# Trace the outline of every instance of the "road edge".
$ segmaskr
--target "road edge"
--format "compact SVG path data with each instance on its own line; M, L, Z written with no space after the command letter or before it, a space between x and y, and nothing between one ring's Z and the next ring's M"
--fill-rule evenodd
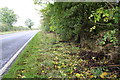
M0 80L1 80L2 76L7 69L17 57L26 46L32 39L39 31L31 37L25 44L21 47L11 59L6 63L2 69L0 69Z

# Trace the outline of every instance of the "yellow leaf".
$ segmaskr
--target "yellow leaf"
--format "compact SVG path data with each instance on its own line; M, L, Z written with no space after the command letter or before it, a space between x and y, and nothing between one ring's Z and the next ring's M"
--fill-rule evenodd
M76 73L76 77L79 77L77 78L82 77L83 77L83 74Z
M76 69L76 67L73 68Z
M80 74L78 73L75 74L77 75L75 76L80 77Z
M58 66L58 70L60 67L61 66Z
M103 73L101 74L105 76L109 74L107 72L103 72Z
M49 79L53 77L48 77Z
M25 76L21 76L21 78L27 78Z
M63 75L66 76L65 72Z
M107 75L109 74L107 72L103 72L100 76L101 78L105 78L106 74Z
M90 78L93 78L95 76L91 75Z
M104 76L102 75L99 76L102 78L104 78Z
M42 72L44 72L43 70Z

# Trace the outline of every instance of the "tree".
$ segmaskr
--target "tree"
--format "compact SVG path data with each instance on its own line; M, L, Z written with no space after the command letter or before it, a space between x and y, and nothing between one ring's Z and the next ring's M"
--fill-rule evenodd
M18 16L14 13L14 11L6 7L2 8L0 10L0 23L3 24L8 25L6 26L12 27L13 25L13 23L17 22L17 20Z
M41 10L42 13L44 18L43 19L43 26L46 30L47 31L52 31L60 35L61 39L65 41L74 41L81 44L79 45L83 48L90 43L92 43L87 47L94 47L91 45L96 45L96 46L99 50L101 49L97 47L100 46L102 46L101 50L105 49L105 45L108 49L107 45L110 44L114 45L112 46L119 46L120 44L120 36L119 38L120 32L120 2L117 7L117 3L106 2L102 3L96 3L92 2L88 3L80 2L54 2L54 4L48 3L45 8ZM118 47L118 49L117 54L111 54L116 56L112 58L116 60L117 61L113 61L116 63L120 63L120 57L119 59L120 53L120 47ZM42 0L34 0L39 2L35 3L36 4L40 5ZM118 34L116 37L116 33ZM115 53L114 50L113 53ZM109 50L111 53L110 49ZM86 41L87 39L87 43ZM98 40L98 44L97 42ZM117 47L116 48L117 51Z
M92 11L96 10L96 9L101 7L105 5L104 3L80 3L72 2L74 3L69 2L63 3L65 2L54 2L54 4L47 4L47 6L42 10L41 11L43 14L44 20L43 18L44 22L43 25L47 30L48 32L49 30L48 31L49 28L51 32L52 31L58 34L60 34L60 35L62 39L67 41L70 40L74 40L76 42L81 43L79 42L83 41L83 37L86 41L88 39L85 39L90 37L86 36L86 35L91 32L89 32L89 28L93 26L93 25L88 18L90 16L91 12Z
M34 25L34 21L33 23L31 19L28 19L25 21L25 25L29 27L27 28L29 28L32 29L30 28Z

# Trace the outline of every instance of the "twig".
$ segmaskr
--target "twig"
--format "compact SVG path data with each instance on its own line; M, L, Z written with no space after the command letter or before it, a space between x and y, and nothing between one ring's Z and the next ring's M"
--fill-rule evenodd
M107 66L114 67L120 67L120 65L109 65Z
M100 23L96 22L96 23L92 21L90 21L94 24L96 24L106 26L112 26L119 27L119 25L114 24L110 25L102 23Z
M115 9L113 5L107 0L105 1L114 9Z

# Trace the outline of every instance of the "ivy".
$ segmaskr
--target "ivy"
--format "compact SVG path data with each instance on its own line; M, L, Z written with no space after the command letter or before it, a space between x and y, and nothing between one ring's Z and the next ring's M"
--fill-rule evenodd
M100 40L100 44L103 45L110 43L114 43L112 44L117 45L118 41L116 37L115 36L117 30L109 30L111 31L107 31L106 34L105 32L102 38Z
M102 23L100 24L105 23L107 25L117 24L120 16L119 13L119 8L118 7L107 9L103 8L105 7L100 7L102 8L98 8L96 11L92 11L92 13L89 18L90 20L95 22L96 23Z

